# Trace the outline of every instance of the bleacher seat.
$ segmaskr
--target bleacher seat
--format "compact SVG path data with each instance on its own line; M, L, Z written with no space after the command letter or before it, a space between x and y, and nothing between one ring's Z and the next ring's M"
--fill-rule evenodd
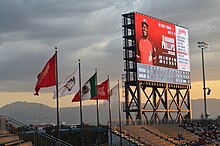
M24 141L19 139L19 136L12 134L7 130L0 130L0 146L32 146L32 143L30 142L24 142Z

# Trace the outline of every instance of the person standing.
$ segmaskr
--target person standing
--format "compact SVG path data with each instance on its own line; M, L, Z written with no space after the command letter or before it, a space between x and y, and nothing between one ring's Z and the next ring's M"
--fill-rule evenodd
M156 55L156 49L151 41L150 41L148 33L148 25L146 19L143 19L142 24L142 37L139 42L138 47L137 53L136 58L137 56L137 61L140 63L152 65L156 63L157 56Z

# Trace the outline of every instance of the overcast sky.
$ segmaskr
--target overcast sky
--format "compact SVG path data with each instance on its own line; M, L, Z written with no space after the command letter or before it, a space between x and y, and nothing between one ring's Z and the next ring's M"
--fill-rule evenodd
M112 84L121 79L121 75L123 72L122 25L122 14L135 11L161 19L185 27L189 29L190 45L191 78L193 82L202 80L201 71L201 51L197 46L197 41L206 41L210 46L210 50L205 52L206 80L219 80L220 53L219 49L220 31L219 27L220 23L220 0L124 0L29 0L0 0L0 92L34 92L34 88L36 83L36 76L43 68L48 59L54 54L54 47L58 46L59 81L74 71L78 64L78 59L81 60L83 82L94 73L96 67L98 70L98 82L105 80L109 74Z

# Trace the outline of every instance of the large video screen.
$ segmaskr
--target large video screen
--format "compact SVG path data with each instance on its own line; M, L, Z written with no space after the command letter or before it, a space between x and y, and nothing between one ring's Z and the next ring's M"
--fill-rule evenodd
M177 25L173 24L148 16L139 13L135 13L135 24L136 46L136 52L137 70L138 80L145 81L150 81L167 83L182 84L191 84L190 77L190 70L189 47L189 42L188 29Z

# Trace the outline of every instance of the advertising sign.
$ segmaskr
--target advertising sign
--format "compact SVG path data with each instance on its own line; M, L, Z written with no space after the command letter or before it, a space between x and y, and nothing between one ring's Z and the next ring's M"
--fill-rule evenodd
M188 29L148 16L137 13L135 13L135 25L136 47L136 52L137 70L138 80L147 81L151 81L167 83L182 84L191 84L190 77L190 71L189 48L189 44Z

